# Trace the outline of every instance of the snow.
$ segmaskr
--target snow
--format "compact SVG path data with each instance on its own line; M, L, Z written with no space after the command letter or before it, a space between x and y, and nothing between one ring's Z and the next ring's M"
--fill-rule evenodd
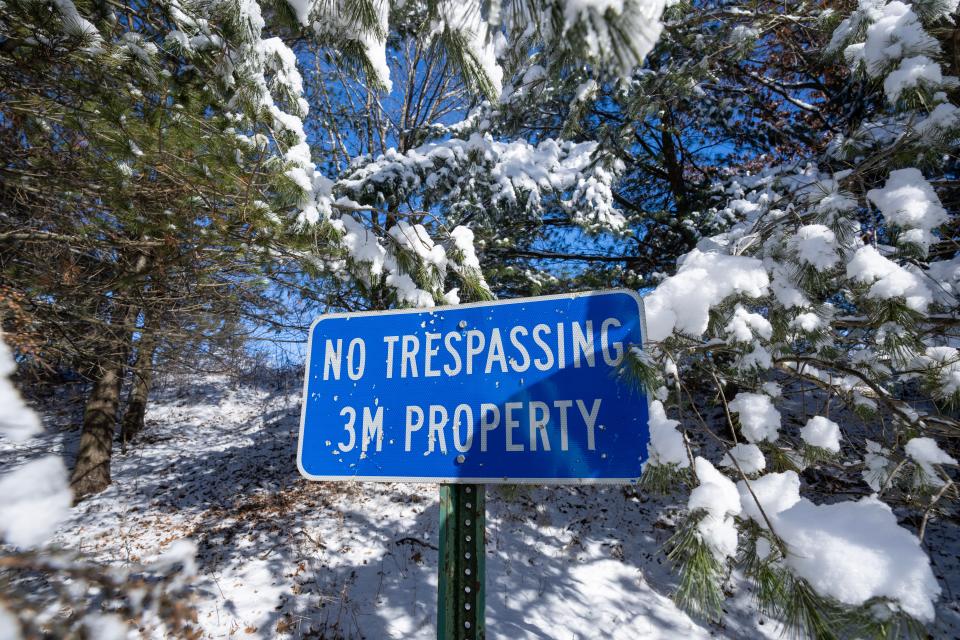
M0 537L11 544L21 547L33 547L44 543L68 514L73 498L67 482L66 469L60 456L50 455L31 461L0 477Z
M730 411L738 414L741 430L745 438L751 443L757 443L763 441L775 442L779 436L779 429L781 425L781 415L774 406L769 396L762 394L746 392L740 392L728 405Z
M0 602L0 640L21 640L22 636L20 630L20 626L15 616L10 612Z
M808 445L821 448L836 453L840 451L840 429L838 424L827 418L822 416L814 416L807 421L806 425L800 429L801 437Z
M868 74L873 77L880 77L895 63L904 58L938 53L939 49L937 41L924 30L912 8L899 0L884 4L870 1L862 3L861 8L873 22L867 29L865 42L849 46L845 51L846 58L853 64L861 62L865 65Z
M649 410L649 422L650 440L648 444L648 450L649 460L643 464L664 465L674 464L679 468L688 468L690 464L682 434L675 428L679 425L679 421L667 418L662 402L655 400L650 403Z
M36 414L28 408L18 392L9 381L8 377L15 372L16 365L11 352L4 341L2 332L0 332L0 436L7 438L17 443L25 441L40 432L41 428L40 421Z
M836 265L839 261L837 253L837 243L835 233L829 228L821 224L812 224L799 227L790 241L790 245L796 253L800 262L821 271L829 269Z
M903 298L907 307L924 313L933 300L933 296L922 275L913 266L903 267L885 257L872 245L867 245L858 250L847 265L847 276L855 281L871 285L867 296L871 298L884 299Z
M804 312L795 316L791 322L790 326L801 330L810 333L818 330L827 328L828 323L816 313L810 312Z
M769 284L767 272L761 261L750 257L707 253L695 249L686 255L678 270L677 274L664 280L645 300L645 310L648 334L647 339L654 342L662 341L675 332L701 337L708 327L710 309L735 293L758 299L767 293Z
M503 71L497 60L495 44L490 36L488 24L483 17L482 4L481 0L440 0L435 6L440 22L432 27L435 32L448 29L462 36L466 43L469 52L477 62L490 84L496 97L499 97L503 89Z
M915 437L908 441L904 448L905 452L920 468L926 480L935 486L942 486L944 482L933 465L941 464L956 465L957 460L942 450L934 439L929 437Z
M156 568L190 560L193 548L183 537L196 541L196 595L202 638L266 638L333 637L420 640L436 639L435 614L439 519L437 486L408 484L308 483L299 477L294 463L302 381L298 372L288 377L265 376L243 381L223 376L179 377L175 387L159 390L152 396L143 440L129 454L115 453L112 486L75 507L52 541L119 565L140 561ZM748 602L731 603L725 629L686 616L669 597L676 583L658 554L671 533L658 519L663 503L620 486L487 488L487 636L492 639L587 637L664 639L751 636L756 620ZM70 452L78 436L64 423L36 440L35 452ZM0 443L0 468L21 455ZM759 636L778 638L770 624ZM52 403L50 416L56 416L63 402Z
M112 614L89 614L84 617L83 621L85 629L89 637L99 640L124 640L128 634L128 627L118 615Z
M570 30L579 28L583 30L585 43L590 57L597 58L608 56L615 50L620 58L620 77L629 79L635 67L640 65L658 40L663 28L661 17L666 4L665 0L642 0L636 1L614 0L564 0L562 4L564 23L560 37L568 37ZM628 38L628 42L617 42L615 34Z
M474 241L474 234L472 230L465 226L459 225L450 232L450 237L463 255L461 262L462 266L479 271L480 269L480 263L475 250Z
M918 169L908 168L891 172L883 188L868 190L867 197L880 211L887 223L906 229L915 229L920 231L919 235L909 236L913 243L919 245L925 251L935 238L931 232L949 219L936 193Z
M960 125L960 110L954 105L947 102L939 104L921 121L916 125L916 129L919 134L925 138L930 139L935 139L948 130L956 128Z
M936 88L940 87L944 79L940 65L926 56L915 56L901 60L899 67L884 78L884 89L889 102L894 103L898 100L903 92L908 89L926 86Z
M737 469L737 465L745 475L751 475L762 471L766 466L765 458L762 452L756 444L738 443L729 449L720 462L720 466Z
M922 621L933 621L935 605L941 590L932 572L929 560L916 536L900 526L890 507L874 497L832 504L817 505L799 495L800 481L793 471L768 475L749 483L775 533L787 547L786 565L793 573L806 580L816 592L849 605L862 605L874 598L887 598L906 613ZM769 525L742 481L738 485L744 513L765 528Z
M773 330L768 320L758 313L750 312L740 305L737 305L732 318L725 328L725 332L729 335L729 342L749 342L754 339L754 335L767 339L771 338Z
M719 471L708 460L698 456L693 463L699 484L691 491L687 506L690 512L701 510L706 512L705 516L698 522L697 529L702 542L708 546L716 558L722 561L735 555L738 542L738 533L733 516L741 514L741 507L736 485Z
M412 225L402 220L388 230L389 235L402 247L413 252L427 264L433 265L443 272L447 269L447 255L443 246L434 244L423 225L419 224Z
M370 2L377 12L379 33L375 33L365 30L359 34L359 40L364 49L366 57L375 75L375 79L384 89L387 93L391 92L393 87L386 55L386 41L389 29L389 0L374 0Z
M795 505L800 499L799 491L800 487L800 481L798 476L793 470L781 473L769 473L748 482L743 480L737 481L737 489L744 516L751 518L760 524L766 526L764 515L771 519L777 514ZM774 530L779 534L775 526Z

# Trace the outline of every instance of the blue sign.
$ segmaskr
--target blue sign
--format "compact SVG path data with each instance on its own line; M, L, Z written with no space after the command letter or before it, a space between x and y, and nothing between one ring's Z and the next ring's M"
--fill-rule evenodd
M510 300L424 309L321 315L310 328L297 466L305 477L316 480L408 481L480 483L622 483L638 481L648 439L648 409L646 397L627 386L616 374L630 349L643 343L643 315L640 297L632 291L619 290Z

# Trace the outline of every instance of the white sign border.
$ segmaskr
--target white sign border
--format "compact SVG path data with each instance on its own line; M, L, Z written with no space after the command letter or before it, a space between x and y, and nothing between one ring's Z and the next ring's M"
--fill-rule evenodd
M443 484L518 484L541 485L614 485L637 484L641 476L626 478L526 478L492 477L462 477L372 476L353 475L321 476L311 474L305 470L302 463L303 441L307 404L307 398L314 329L320 322L330 319L361 317L375 315L420 314L477 307L532 303L548 300L567 300L616 294L626 294L632 297L637 304L641 327L641 339L645 340L647 335L646 317L642 297L634 290L623 288L507 299L421 308L406 308L374 311L352 312L338 312L320 315L311 324L308 334L307 353L304 368L304 379L296 461L299 474L307 480L327 482L374 482L389 483L393 482ZM646 397L649 411L651 395L647 389Z

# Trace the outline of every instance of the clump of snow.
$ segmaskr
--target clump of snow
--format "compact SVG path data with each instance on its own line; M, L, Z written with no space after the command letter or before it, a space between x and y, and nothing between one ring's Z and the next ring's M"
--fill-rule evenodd
M15 371L16 365L9 349L4 341L2 332L0 332L0 435L8 438L15 442L23 442L41 431L40 421L36 414L28 408L17 391L7 378Z
M907 442L904 449L907 454L918 466L927 482L936 486L941 486L945 482L936 471L933 465L940 464L957 465L957 460L942 450L934 439L929 437L916 437Z
M840 432L839 425L826 417L820 416L815 416L808 420L806 424L800 431L801 437L808 445L821 448L836 453L840 451Z
M474 234L472 230L467 227L461 225L456 227L450 232L450 236L453 241L462 254L461 265L477 271L480 271L480 263L476 251L474 243Z
M654 399L649 408L649 424L650 440L647 447L649 459L643 464L664 465L674 464L679 468L689 468L689 460L682 434L676 428L679 424L678 420L669 419L666 415L662 402Z
M906 57L938 53L939 49L937 41L924 30L912 8L899 0L884 4L869 2L863 3L861 10L866 9L867 18L873 21L867 29L865 42L851 45L844 52L846 59L854 64L861 62L865 65L868 74L874 77L879 77L894 63Z
M922 275L913 266L903 267L885 257L871 244L859 249L847 265L847 276L855 281L871 285L867 295L871 298L882 299L903 298L907 306L914 310L924 312L933 300L933 296Z
M757 299L768 292L769 278L762 262L754 258L703 252L694 248L684 259L675 275L663 281L645 300L648 339L655 342L664 340L675 331L698 337L703 335L709 325L709 310L733 294L740 294Z
M68 514L73 499L67 480L66 470L60 456L46 456L29 462L0 478L0 537L11 544L21 547L33 547L42 544Z
M442 273L447 267L447 255L443 246L435 244L422 224L410 224L402 220L388 230L389 235L402 247L411 251L421 258L425 263L435 265Z
M837 253L837 243L835 233L825 225L820 224L802 225L790 240L790 246L795 251L800 262L821 271L829 269L837 264L839 260Z
M754 335L767 339L771 338L773 331L772 326L766 318L759 314L751 312L737 304L733 316L725 329L730 342L748 342L754 339Z
M816 313L812 312L803 312L794 317L791 321L790 326L797 329L810 333L827 327L828 323Z
M890 507L875 497L826 505L817 505L799 495L799 479L793 471L780 474L769 474L749 484L763 508L763 515L743 481L738 485L744 513L766 529L768 518L775 534L787 545L785 563L794 574L806 580L818 594L833 598L847 605L859 606L875 598L886 598L906 614L927 623L934 618L934 602L939 598L940 588L931 570L929 559L921 547L918 538L899 525Z
M884 89L888 100L892 103L896 102L905 90L922 86L938 87L942 84L944 79L940 65L926 56L915 56L901 60L899 67L885 77L884 82Z
M751 475L762 471L766 465L765 457L759 447L755 444L739 443L730 448L721 461L719 466L739 468L744 474Z
M793 470L782 473L768 473L757 479L746 482L742 480L737 482L737 486L744 516L751 518L762 524L766 524L764 517L771 518L778 513L795 505L800 499L799 491L800 487L799 477Z
M948 220L948 216L933 188L918 169L906 168L891 172L883 188L868 190L867 197L879 209L887 223L910 231L904 234L903 240L921 246L925 252L930 243L935 240L932 230L942 225Z
M692 512L703 509L706 513L697 526L700 538L710 549L716 558L723 560L736 554L738 535L734 517L742 512L736 485L719 471L708 461L701 457L697 457L694 462L695 471L699 482L698 486L692 490L688 500L688 509Z
M775 442L778 438L781 421L781 416L768 395L748 392L741 392L728 404L730 411L738 414L742 433L749 442L754 443L765 441Z

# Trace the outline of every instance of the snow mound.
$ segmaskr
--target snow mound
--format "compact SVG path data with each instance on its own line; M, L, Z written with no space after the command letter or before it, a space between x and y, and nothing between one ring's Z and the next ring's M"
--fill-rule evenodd
M932 621L935 613L933 603L939 598L940 588L932 572L929 560L917 537L899 525L890 507L874 497L820 506L799 496L799 479L793 471L781 474L770 474L750 484L774 530L787 546L786 566L796 575L806 580L817 593L851 606L863 605L874 598L885 598L908 615L925 622ZM742 481L738 485L744 513L766 529L768 524Z

